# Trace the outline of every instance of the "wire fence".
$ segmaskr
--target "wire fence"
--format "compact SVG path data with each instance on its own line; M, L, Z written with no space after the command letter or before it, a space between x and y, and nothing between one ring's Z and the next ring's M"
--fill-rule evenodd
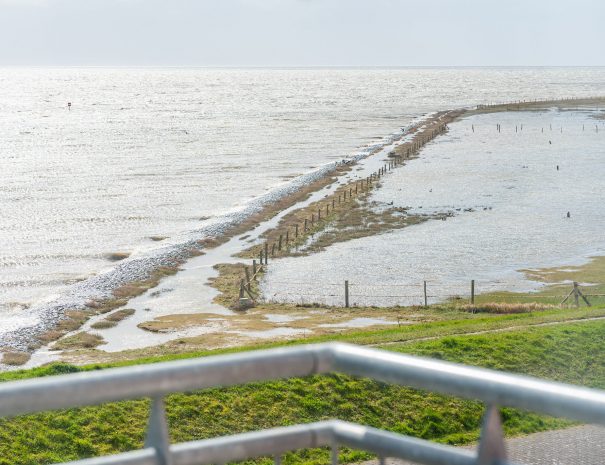
M580 285L575 282L570 282L564 286L560 285L550 291L542 289L533 289L505 281L493 281L471 280L463 282L449 282L423 281L419 283L357 283L346 280L341 282L283 281L271 281L264 286L262 294L256 298L265 302L274 303L316 304L347 307L358 306L426 306L434 304L455 302L477 305L487 303L537 303L545 305L568 305L575 306L605 303L605 294L596 291L602 289L600 284Z

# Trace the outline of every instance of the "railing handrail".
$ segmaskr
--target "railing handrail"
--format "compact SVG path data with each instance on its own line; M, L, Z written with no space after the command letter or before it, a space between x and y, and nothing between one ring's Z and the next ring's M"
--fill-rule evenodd
M368 450L383 456L397 457L431 465L485 465L494 463L505 464L506 460L497 405L515 407L556 416L605 425L605 392L496 371L339 343L320 344L288 347L119 368L0 383L0 416L9 416L63 408L100 404L106 402L148 397L153 400L145 449L116 455L70 462L74 465L198 465L227 462L268 455L276 455L299 448L331 446L334 452L340 444ZM167 394L281 378L304 376L328 372L338 372L483 401L488 405L478 452L467 451L376 429L335 420L178 444L170 445L162 398ZM338 456L333 453L333 465Z
M347 374L367 377L380 381L414 387L504 406L515 407L555 416L605 425L605 391L596 390L496 371L334 342L271 349L205 357L194 359L107 369L0 383L0 417L146 397L158 397L173 393L283 378L298 377L335 371Z

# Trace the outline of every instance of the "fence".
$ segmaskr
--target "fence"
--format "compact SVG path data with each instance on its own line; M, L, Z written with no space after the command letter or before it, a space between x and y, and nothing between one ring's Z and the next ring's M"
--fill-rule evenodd
M115 401L148 397L153 399L144 449L108 456L69 462L74 465L189 465L218 464L272 455L278 465L282 453L303 448L331 447L333 465L338 463L338 446L345 446L370 451L382 457L394 457L432 465L482 465L507 463L498 406L519 408L553 416L560 416L583 422L605 425L605 392L461 365L336 343L329 343L260 351L81 373L2 383L0 387L0 416L12 416L50 410L93 405ZM171 445L163 399L168 394L215 387L224 387L252 382L325 373L337 372L485 402L487 406L478 450L473 452L355 424L335 420L248 433Z
M508 282L499 281L470 280L464 283L440 283L432 281L423 281L417 284L405 283L354 283L348 280L338 283L283 281L271 280L269 289L263 299L275 303L284 302L307 304L322 304L347 307L354 306L427 306L431 304L446 302L460 302L473 305L482 302L499 303L508 303L517 302L522 303L533 302L561 306L568 304L578 307L582 304L590 306L595 302L599 303L605 299L605 294L596 292L587 292L576 282L570 283L570 290L563 293L560 289L545 293L527 292L527 289L517 289L524 292L517 294L499 291L499 289L514 289ZM486 294L484 298L480 293Z

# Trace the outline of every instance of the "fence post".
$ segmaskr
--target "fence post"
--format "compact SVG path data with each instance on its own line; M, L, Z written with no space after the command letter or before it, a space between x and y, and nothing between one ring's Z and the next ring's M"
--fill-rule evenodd
M256 261L254 258L252 263L253 267L253 275L256 275L257 271L257 266Z
M268 250L268 243L265 243L264 247L264 251L265 265L269 264L268 263L268 255L269 257Z
M471 304L473 304L474 306L475 300L475 279L471 280Z
M349 281L347 280L345 280L345 307L348 308L349 306Z
M425 280L423 284L424 302L424 306L426 307L428 306L427 293L427 283Z
M244 281L242 278L240 281L240 286L239 297L241 300L244 296Z
M278 250L281 251L282 249L282 234L279 235L278 244Z
M574 304L576 308L579 307L579 294L578 283L574 281L573 284L574 303Z
M251 292L251 280L249 270L247 266L244 267L246 277L247 285L248 292Z
M298 236L298 228L299 226L297 222L295 225L295 238L299 237Z
M259 256L260 260L260 263L262 266L263 262L263 250L261 249Z

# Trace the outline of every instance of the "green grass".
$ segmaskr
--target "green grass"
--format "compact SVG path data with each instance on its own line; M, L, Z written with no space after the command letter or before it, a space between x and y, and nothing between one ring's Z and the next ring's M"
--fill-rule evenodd
M166 404L173 442L205 438L269 427L334 418L357 422L419 437L455 444L468 443L477 439L483 407L480 403L335 374L257 384L168 396ZM449 336L422 342L393 342L403 331L389 338L383 335L385 349L527 374L605 389L605 357L601 348L605 333L605 321L587 321L556 326L542 326L484 335ZM139 400L0 420L0 464L43 464L142 448L149 401ZM505 431L511 436L565 426L568 421L503 409ZM102 368L98 366L78 368L63 363L47 367L2 374L0 380L7 380ZM285 461L290 464L311 464L328 462L328 451L319 449L302 451L286 455ZM342 450L342 461L353 461L370 457L362 451ZM427 328L433 331L443 330L443 324L452 322L439 322L442 328ZM349 340L362 339L362 333L358 333ZM487 324L479 319L465 323ZM525 315L511 315L511 321ZM380 339L376 331L370 338Z

